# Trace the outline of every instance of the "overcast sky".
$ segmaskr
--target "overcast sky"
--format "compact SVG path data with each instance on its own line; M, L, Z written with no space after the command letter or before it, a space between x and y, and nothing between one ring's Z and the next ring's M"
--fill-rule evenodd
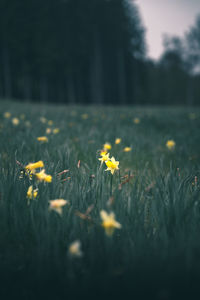
M194 24L195 18L200 11L200 0L132 0L138 5L144 26L146 27L146 38L148 45L148 56L155 59L159 58L160 54L161 54L163 49L162 44L162 37L164 33L176 35L183 36L184 32L187 31L190 26Z

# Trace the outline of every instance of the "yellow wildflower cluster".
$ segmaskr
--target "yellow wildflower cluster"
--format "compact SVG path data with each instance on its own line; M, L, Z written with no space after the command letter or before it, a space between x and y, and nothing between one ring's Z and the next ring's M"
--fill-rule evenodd
M98 159L101 161L101 165L104 161L107 167L108 168L104 171L110 171L112 175L114 174L115 170L118 170L119 169L118 165L119 167L119 162L114 159L116 158L112 157L110 159L109 155L111 155L105 151L101 151L100 156L101 154L101 158Z
M100 214L102 221L102 225L104 228L107 235L110 236L112 235L115 229L115 228L120 229L122 227L120 223L115 220L115 215L112 211L109 215L105 210L101 210Z
M51 182L52 180L52 176L46 174L44 169L43 169L38 173L37 174L35 170L39 168L43 168L44 166L44 165L43 161L39 161L35 163L29 163L26 167L25 165L25 170L31 172L32 175L33 173L38 180L39 181Z

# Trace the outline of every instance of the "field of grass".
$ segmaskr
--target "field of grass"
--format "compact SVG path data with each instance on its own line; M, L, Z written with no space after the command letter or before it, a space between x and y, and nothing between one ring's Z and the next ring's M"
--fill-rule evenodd
M22 299L37 299L38 295L44 295L45 299L70 299L75 297L96 299L115 298L163 300L172 299L189 299L197 293L200 276L200 154L200 109L145 107L109 107L51 106L1 101L0 106L0 266L1 285L0 290L2 298L18 296ZM108 152L119 162L119 169L112 175L105 162L101 163L98 159L105 143L110 143L112 147ZM52 181L38 180L36 175L28 173L27 164L42 161L44 165L45 173L52 176ZM121 228L114 228L110 235L101 217L102 211L115 214L116 221L121 224ZM51 201L57 199L67 200L61 211L51 208ZM26 193L31 184L37 191L37 196L32 195L29 200ZM172 139L176 144L171 150L165 143ZM37 141L40 136L46 136L49 141ZM116 145L115 138L120 138L121 142ZM128 152L123 151L125 147L131 147ZM41 168L34 172L40 172Z

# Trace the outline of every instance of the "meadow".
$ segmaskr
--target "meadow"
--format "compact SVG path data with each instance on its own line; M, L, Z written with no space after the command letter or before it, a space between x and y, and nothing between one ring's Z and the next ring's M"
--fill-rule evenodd
M23 103L2 100L0 104L0 264L1 287L0 292L3 298L19 295L21 299L36 299L37 295L44 295L48 298L59 299L82 297L97 299L125 297L131 294L131 299L189 299L198 292L198 284L200 277L200 168L200 108L156 107L65 106ZM109 159L114 156L113 165ZM35 168L36 161L40 167Z

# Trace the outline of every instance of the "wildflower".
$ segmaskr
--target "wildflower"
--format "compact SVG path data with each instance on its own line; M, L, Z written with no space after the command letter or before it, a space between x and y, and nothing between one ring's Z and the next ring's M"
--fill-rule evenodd
M115 171L116 170L120 169L118 168L119 162L114 159L116 158L112 157L111 159L105 162L107 167L108 168L104 171L110 171L112 174L113 175Z
M125 152L129 152L133 149L130 147L126 147L122 150Z
M111 154L107 153L109 154L101 155L102 157L97 160L101 161L101 163L105 162L110 160L109 155Z
M120 229L122 227L120 223L115 220L115 215L112 211L109 215L105 210L101 210L100 214L102 221L103 221L101 225L103 226L107 235L110 236L112 235L115 229L115 228Z
M106 150L110 150L112 147L110 143L106 143L103 145L103 149Z
M5 118L10 118L11 117L11 113L9 112L5 112L4 115Z
M55 199L57 200L53 200L49 201L50 203L49 209L52 210L56 211L57 213L61 215L62 213L62 207L66 205L68 202L67 200L61 199Z
M60 132L60 129L58 128L54 128L53 130L53 134L56 134Z
M49 120L48 123L49 126L52 126L53 125L53 121L51 120Z
M174 140L169 140L166 142L166 146L169 150L173 150L175 148L176 142L175 144Z
M138 118L134 118L133 121L135 124L139 124L140 123L140 119Z
M101 150L100 155L103 156L107 154L107 151L105 150Z
M13 125L17 126L18 124L19 126L19 122L20 122L18 118L13 118L12 121Z
M43 123L46 123L47 121L48 120L44 117L40 117L40 121Z
M34 163L29 163L26 167L25 165L25 169L30 170L28 171L33 171L38 168L43 168L44 166L44 165L43 161L39 161Z
M72 256L77 257L81 257L83 254L80 248L81 248L81 242L79 240L75 240L75 241L71 243L68 249L68 253Z
M120 144L121 142L121 138L116 138L115 140L115 144Z
M33 191L33 186L31 185L28 189L27 194L27 198L30 199L36 198L38 194L38 189L34 189Z
M44 169L42 170L38 173L35 173L36 178L40 181L51 182L52 180L52 176L50 175L45 174L45 170Z
M40 136L42 137L37 137L37 140L43 142L48 142L48 138L45 136Z
M46 134L50 134L52 130L50 129L52 128L47 128L46 130Z

